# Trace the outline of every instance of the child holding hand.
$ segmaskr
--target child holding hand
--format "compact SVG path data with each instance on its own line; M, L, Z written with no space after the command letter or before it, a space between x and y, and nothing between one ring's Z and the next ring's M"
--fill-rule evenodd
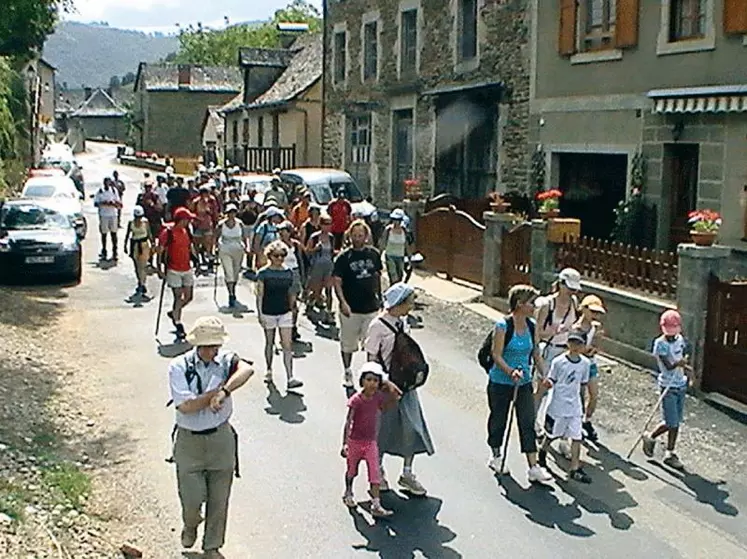
M362 389L348 400L348 412L343 434L342 457L347 459L347 469L345 477L345 493L343 497L344 504L350 508L356 508L356 503L353 496L353 482L357 475L360 462L366 461L372 501L371 512L374 517L388 517L393 512L382 507L380 500L380 487L381 479L380 458L377 441L377 426L380 412L389 407L396 401L395 397L389 396L381 390L384 371L379 363L369 362L362 366L359 383Z

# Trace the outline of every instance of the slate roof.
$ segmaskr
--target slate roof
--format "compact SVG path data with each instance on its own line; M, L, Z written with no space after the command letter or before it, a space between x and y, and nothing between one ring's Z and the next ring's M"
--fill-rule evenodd
M124 117L128 112L122 107L103 89L98 89L92 93L91 97L72 113L72 117Z
M243 81L242 73L239 68L235 67L203 66L191 65L191 83L187 85L179 85L179 66L172 64L155 64L141 63L136 80L136 89L142 80L147 91L178 91L182 90L206 92L240 92Z
M246 106L247 109L261 108L265 106L285 103L293 100L314 85L321 77L323 72L322 39L321 34L307 34L298 38L290 50L292 58L286 69L268 90Z
M287 67L292 57L292 52L287 49L276 49L245 47L239 48L239 63L242 67L249 66Z
M243 91L236 96L227 103L220 108L220 111L225 114L235 111L243 107L243 98L244 96Z

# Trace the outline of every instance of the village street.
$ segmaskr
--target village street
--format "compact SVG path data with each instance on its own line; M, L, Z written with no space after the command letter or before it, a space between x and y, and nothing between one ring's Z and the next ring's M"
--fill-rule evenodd
M740 467L679 475L646 460L638 450L630 464L624 459L646 410L627 415L627 405L620 401L620 418L612 408L599 413L624 428L611 433L601 424L603 446L588 455L593 483L587 487L565 480L566 460L550 467L561 479L548 488L529 487L515 432L507 461L514 475L497 480L487 468L485 376L473 357L480 340L471 330L482 322L426 295L421 297L423 328L414 331L432 366L430 378L420 395L436 448L435 456L416 458L414 470L428 490L427 498L408 498L394 491L384 496L383 503L396 512L390 520L373 523L365 511L351 515L341 502L344 463L339 454L345 404L337 342L316 334L311 323L302 318L301 335L309 345L296 360L297 376L306 383L297 395L285 393L283 381L273 393L263 383L263 337L254 312L235 315L220 313L231 335L228 347L255 362L256 376L235 395L233 423L240 435L241 478L234 483L225 556L229 558L316 558L377 556L387 558L488 558L518 553L533 558L632 557L747 557L747 535L744 518L747 511L747 483ZM166 463L174 410L166 408L168 357L159 354L153 337L159 282L153 275L148 286L155 299L137 308L126 300L135 286L130 261L121 254L118 266L107 269L97 267L96 213L88 198L85 204L92 234L85 240L85 272L80 286L67 288L61 312L74 322L82 366L63 390L74 391L105 442L106 456L91 456L105 487L91 499L121 521L114 533L156 559L180 557L179 538L180 522L173 467ZM138 169L113 165L114 147L94 143L81 157L89 195L116 168L127 183L126 205L128 216L142 175ZM216 314L212 277L201 277L185 317L188 324L199 316ZM694 442L711 451L713 462L735 462L743 439L728 449L708 439ZM239 300L253 308L253 295L249 281L239 285ZM398 476L402 462L386 457L390 479ZM742 426L723 416L714 431L727 424L743 437ZM357 500L366 501L365 474L356 483ZM169 321L163 316L160 340L170 343ZM219 286L218 302L225 305L225 291ZM45 288L38 287L21 293L43 293Z

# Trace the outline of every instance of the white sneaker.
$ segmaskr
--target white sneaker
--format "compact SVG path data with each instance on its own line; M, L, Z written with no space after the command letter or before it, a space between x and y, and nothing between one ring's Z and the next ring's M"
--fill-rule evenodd
M347 388L352 388L354 387L352 371L350 369L346 369L344 373L344 375L343 386Z
M558 444L558 449L562 456L567 460L571 460L572 456L572 452L571 445L566 439L562 439Z
M552 475L544 468L537 464L529 469L527 475L529 482L547 483L551 482L553 479Z
M423 485L419 482L414 474L410 473L411 474L402 474L398 481L399 486L404 490L414 495L418 496L422 496L426 495L426 490Z
M502 456L492 456L488 463L488 468L492 470L496 474L500 475L509 474L507 466L501 469Z

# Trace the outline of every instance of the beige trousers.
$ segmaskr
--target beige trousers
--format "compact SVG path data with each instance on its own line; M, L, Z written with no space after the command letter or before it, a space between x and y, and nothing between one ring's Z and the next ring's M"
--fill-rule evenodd
M205 525L202 549L206 551L219 549L224 546L229 499L233 480L236 448L233 432L227 422L217 428L217 432L207 435L197 435L180 427L177 431L174 452L176 467L179 497L181 502L183 523L185 527L194 528L201 522L201 507L205 502Z

